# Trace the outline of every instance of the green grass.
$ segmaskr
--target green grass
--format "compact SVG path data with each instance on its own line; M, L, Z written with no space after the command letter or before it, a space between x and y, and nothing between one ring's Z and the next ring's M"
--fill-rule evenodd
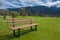
M12 30L9 30L6 24L6 20L5 20L1 18L0 19L0 40L60 40L60 18L52 17L40 17L34 16L30 16L26 18L31 18L35 20L35 22L39 24L38 26L38 30L36 31L28 32L23 35L20 36L22 37L17 38L13 37L12 32ZM27 28L24 28L26 29L22 29L21 32L26 32L26 31L31 29ZM18 18L21 18L21 16L18 16Z

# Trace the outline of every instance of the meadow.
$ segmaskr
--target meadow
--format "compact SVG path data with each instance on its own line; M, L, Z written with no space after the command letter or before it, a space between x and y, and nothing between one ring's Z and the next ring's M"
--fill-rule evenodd
M0 40L60 40L60 17L39 17L39 16L26 16L27 18L31 18L34 19L35 22L38 23L38 28L37 31L26 32L27 31L31 29L29 27L28 28L25 28L21 30L21 33L24 33L24 34L21 34L21 36L17 38L16 37L13 37L12 30L9 30L6 24L6 20L0 17ZM17 18L21 18L22 16L18 16ZM7 17L8 18L8 17ZM25 32L25 33L24 33Z

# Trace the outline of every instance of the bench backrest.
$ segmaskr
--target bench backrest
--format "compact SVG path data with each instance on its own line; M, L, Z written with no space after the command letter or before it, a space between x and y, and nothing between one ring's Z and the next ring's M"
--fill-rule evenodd
M6 19L7 21L7 25L13 27L17 26L18 25L23 25L28 24L32 24L33 20L32 22L32 19L28 18L8 18Z

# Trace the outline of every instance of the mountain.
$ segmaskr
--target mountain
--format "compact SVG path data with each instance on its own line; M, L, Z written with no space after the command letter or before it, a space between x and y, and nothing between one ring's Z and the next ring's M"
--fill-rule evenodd
M23 7L23 9L27 14L32 15L45 16L45 15L56 16L60 16L60 8L58 8L55 6L51 7L43 6L36 6L32 7ZM15 11L20 12L21 8L17 8L19 9L8 9L11 11Z
M60 16L60 8L54 7L50 7L50 8L46 6L37 6L33 7L27 7L25 8L27 12L28 10L32 13L30 14L36 15L34 14L39 13L37 15L41 16L42 15L49 15Z

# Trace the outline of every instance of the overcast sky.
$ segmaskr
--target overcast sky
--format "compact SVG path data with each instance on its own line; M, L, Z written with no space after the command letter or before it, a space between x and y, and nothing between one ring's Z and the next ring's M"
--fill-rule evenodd
M48 6L48 7L51 7L52 5L58 5L57 7L60 7L60 0L0 0L0 9L2 9L2 8L18 8L18 7L26 7L26 6L37 6L37 5L40 5L41 6L41 5ZM58 4L59 4L59 5Z

